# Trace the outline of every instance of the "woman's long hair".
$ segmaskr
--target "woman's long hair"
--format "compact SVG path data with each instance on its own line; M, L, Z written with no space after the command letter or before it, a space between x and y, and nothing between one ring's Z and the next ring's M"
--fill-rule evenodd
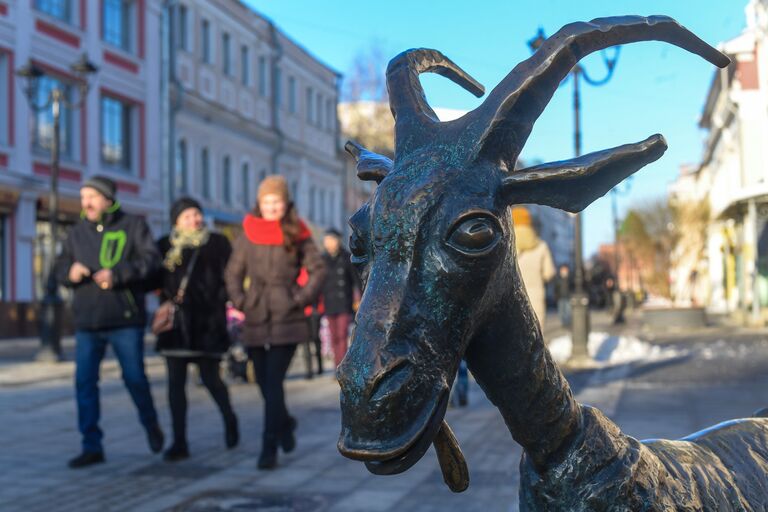
M295 252L299 242L299 236L301 229L298 216L293 202L289 201L286 207L286 211L280 222L284 240L283 242L285 250L291 254ZM253 211L255 217L263 218L257 201Z

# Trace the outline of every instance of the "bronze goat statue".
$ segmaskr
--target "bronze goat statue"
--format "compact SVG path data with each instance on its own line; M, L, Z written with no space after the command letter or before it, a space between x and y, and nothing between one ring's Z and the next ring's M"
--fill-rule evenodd
M667 16L627 16L567 25L547 40L533 56L516 66L475 110L456 120L441 123L426 101L418 74L431 71L445 76L479 97L485 92L482 86L437 50L411 49L392 59L387 70L387 83L395 127L395 162L350 142L346 149L356 157L359 178L380 183L372 197L350 220L352 258L365 284L351 346L337 373L341 388L342 429L337 449L346 457L362 461L374 474L395 474L409 469L434 443L446 483L455 491L466 489L469 479L465 460L444 418L450 387L463 356L481 388L500 411L514 439L522 446L520 510L725 511L768 510L768 418L730 421L681 440L637 442L596 409L579 404L545 346L518 272L509 205L535 203L578 212L637 170L661 157L667 147L662 135L566 161L515 170L515 164L535 122L568 72L587 54L615 45L648 40L668 41L723 68L730 60Z

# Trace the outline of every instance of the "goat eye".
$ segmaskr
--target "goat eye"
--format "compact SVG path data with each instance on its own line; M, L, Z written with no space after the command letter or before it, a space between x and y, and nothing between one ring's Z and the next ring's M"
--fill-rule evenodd
M499 233L496 224L490 219L483 217L475 217L460 222L452 231L448 240L451 245L461 252L473 254L483 253L493 247L499 238Z

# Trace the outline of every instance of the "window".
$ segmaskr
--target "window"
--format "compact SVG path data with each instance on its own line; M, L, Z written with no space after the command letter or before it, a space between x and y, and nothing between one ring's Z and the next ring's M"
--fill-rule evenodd
M274 86L274 96L276 105L281 105L282 96L281 91L281 72L280 68L275 67Z
M201 194L203 198L209 200L211 199L210 178L210 171L209 152L207 148L203 148L201 151L201 173L200 177L201 185Z
M267 94L267 64L266 57L260 56L258 59L258 65L259 81L258 88L260 96L265 97Z
M306 120L308 124L312 124L313 122L314 109L313 104L314 93L310 86L306 91Z
M105 96L101 98L101 157L104 164L117 167L128 171L131 166L130 150L131 132L131 106L111 97Z
M222 197L223 201L227 204L231 204L231 178L230 157L225 155L223 162L222 177Z
M313 186L310 186L309 195L309 209L308 216L311 222L315 222L315 196L316 192L314 184Z
M201 23L201 55L203 62L207 64L211 64L211 56L210 25L209 20L203 19Z
M328 220L329 224L335 227L336 226L335 213L335 194L334 190L329 192L328 215Z
M242 191L241 195L243 208L247 210L250 208L250 182L249 167L247 163L243 163L241 171L241 185Z
M241 81L242 85L246 87L250 85L250 77L249 54L248 46L242 45L240 54L241 60Z
M180 139L177 144L176 157L174 187L176 191L184 193L188 191L188 176L187 153L187 147L185 139Z
M6 111L9 104L9 82L8 78L12 72L9 68L9 62L8 55L0 50L0 109ZM8 145L10 142L9 137L10 115L0 115L0 145ZM3 271L0 267L0 273Z
M333 101L329 99L326 103L326 128L333 131L335 123L334 108Z
M35 5L38 10L49 15L64 21L70 22L70 15L71 11L70 0L36 0Z
M50 152L53 141L53 117L51 107L35 113L35 124L33 134L33 146L36 151ZM36 104L45 104L54 89L59 89L68 100L72 99L71 87L55 78L47 75L39 79L37 90L37 96L35 100ZM59 151L62 156L71 158L72 138L73 134L72 121L72 111L66 108L60 108L60 138Z
M319 209L319 222L322 226L326 224L326 211L325 194L325 190L319 190L319 201L318 199L319 206L318 211Z
M187 7L184 5L178 5L177 42L177 47L187 52L189 48L188 33L188 22L189 16Z
M293 76L289 76L288 81L289 110L290 113L296 113L296 81Z
M224 74L228 76L231 75L231 66L230 35L226 32L222 34L222 70Z
M103 0L103 37L104 41L127 51L131 51L131 7L134 3L129 0Z
M323 103L321 94L317 92L316 99L316 108L315 125L320 128L322 124L322 115Z

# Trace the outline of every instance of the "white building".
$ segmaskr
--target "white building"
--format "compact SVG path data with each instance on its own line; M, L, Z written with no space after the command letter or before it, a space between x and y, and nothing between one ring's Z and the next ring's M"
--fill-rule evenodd
M238 229L244 213L252 208L260 178L275 172L287 177L299 211L314 230L344 226L342 160L338 152L337 106L339 74L317 60L268 20L236 0L0 0L0 336L34 334L36 303L42 296L48 232L48 204L52 116L49 110L35 114L28 105L22 80L14 72L28 62L45 71L38 94L40 100L54 87L64 88L69 101L79 101L76 79L68 67L84 54L99 68L81 110L66 110L61 117L60 209L62 235L79 217L79 186L93 174L105 174L116 181L124 210L145 216L156 236L167 230L170 201L184 194L200 199L210 223L231 235Z
M177 3L172 24L176 43L171 54L175 72L170 81L170 113L175 142L174 171L168 185L171 198L188 194L201 200L207 217L225 231L238 229L244 213L254 206L258 182L267 174L278 173L287 178L300 215L317 228L341 228L344 222L342 203L343 163L338 152L337 107L339 74L316 59L277 28L272 22L236 0L184 0Z
M160 169L155 164L160 158L160 42L161 0L105 1L1 0L0 5L0 181L0 325L19 313L9 304L33 302L41 297L41 272L46 245L52 125L51 109L36 114L30 109L24 90L24 81L15 77L15 70L30 62L46 72L38 87L38 101L44 100L51 88L62 87L69 101L79 101L75 77L68 67L85 53L99 68L81 110L63 110L61 121L60 205L63 230L79 216L79 185L87 177L97 173L111 176L118 183L120 199L126 210L144 215L155 228L159 227L166 210L160 191L161 180Z
M716 71L706 99L700 126L707 131L702 160L698 166L684 171L670 189L671 198L678 202L705 201L709 204L710 218L700 262L688 261L673 272L674 288L679 296L706 294L689 298L694 302L705 304L714 312L745 313L754 321L759 321L761 306L768 305L768 233L766 226L768 211L768 119L768 0L752 0L746 8L747 26L741 35L722 44L719 49L731 57L733 64L725 69ZM694 271L697 280L705 279L707 285L693 284Z

